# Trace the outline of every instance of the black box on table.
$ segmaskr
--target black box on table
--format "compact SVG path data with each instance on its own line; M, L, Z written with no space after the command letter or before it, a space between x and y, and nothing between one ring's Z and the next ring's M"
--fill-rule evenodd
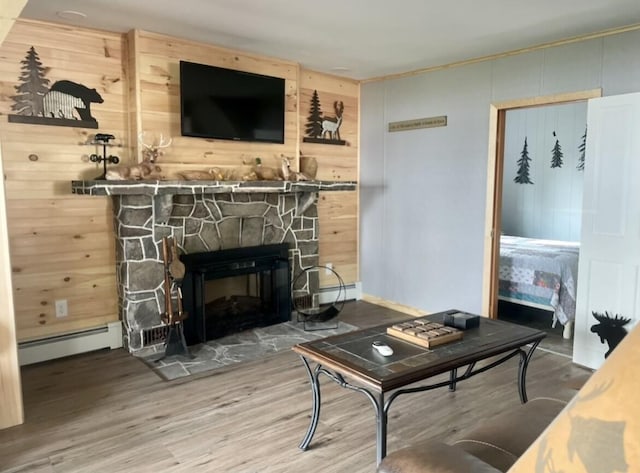
M478 327L480 322L480 316L459 311L451 311L446 313L445 313L443 321L444 325L457 328L463 330L474 328Z

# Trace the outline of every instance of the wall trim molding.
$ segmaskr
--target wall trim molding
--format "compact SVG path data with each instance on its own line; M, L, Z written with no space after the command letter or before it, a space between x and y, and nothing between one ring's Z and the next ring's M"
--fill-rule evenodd
M408 77L436 71L478 63L516 55L529 52L595 39L637 30L640 30L640 24L634 24L623 27L619 27L587 34L572 37L513 50L500 53L463 60L441 65L433 66L405 72L376 77L362 80L361 84L372 82L376 82Z
M362 300L383 307L417 317L421 316L428 315L430 312L410 306L402 304L375 296L367 294L362 294Z
M122 323L120 321L110 323L102 327L33 341L18 343L18 356L20 365L23 366L64 357L88 352L106 348L114 349L122 347Z

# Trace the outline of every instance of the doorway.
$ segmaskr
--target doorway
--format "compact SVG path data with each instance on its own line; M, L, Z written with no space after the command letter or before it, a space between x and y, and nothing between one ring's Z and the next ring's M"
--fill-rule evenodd
M483 311L493 318L503 315L537 324L541 318L548 320L550 329L554 314L560 315L560 324L567 322L562 312L546 306L538 296L552 300L557 283L546 271L533 268L529 262L523 263L528 267L515 270L503 268L503 272L516 271L523 285L509 282L509 274L500 275L500 245L529 244L542 245L543 240L579 240L579 223L581 201L567 206L552 206L555 210L549 216L549 182L560 180L558 170L563 166L561 152L555 145L561 146L559 133L561 128L565 139L569 135L566 123L561 125L558 116L562 105L579 103L601 95L600 89L588 91L505 102L491 106L487 200L483 302ZM563 212L574 214L574 224L564 224L557 230L548 220L557 220ZM559 286L555 292L554 305L572 303L575 312L575 288L570 302ZM541 248L531 250L515 248L506 258L522 253L529 254L534 250L540 252ZM568 171L569 166L576 166L573 159L562 172L569 183L573 177ZM563 354L571 355L571 344L561 343ZM532 154L535 150L538 162L534 168ZM576 230L575 211L568 208L577 208L578 225ZM560 326L560 342L566 333ZM525 282L532 283L536 281L527 292ZM581 126L586 123L586 107L585 112ZM565 300L560 303L559 298L564 296ZM575 276L577 280L577 256Z

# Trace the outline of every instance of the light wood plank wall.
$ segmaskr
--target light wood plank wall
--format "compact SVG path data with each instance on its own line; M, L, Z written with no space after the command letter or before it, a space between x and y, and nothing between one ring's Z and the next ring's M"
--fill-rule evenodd
M21 391L21 379L17 353L14 303L11 276L11 262L9 249L4 178L0 183L0 348L0 404L0 429L20 424L24 421L24 412ZM0 15L0 46L2 45L6 36L14 24L16 18L26 4L26 0L2 0ZM4 176L2 153L2 145L0 141L0 176Z
M243 162L249 163L257 157L261 158L264 165L279 167L282 155L295 158L297 152L298 64L291 62L245 54L240 52L143 31L134 31L129 34L130 55L135 56L133 77L137 80L132 86L130 102L139 104L138 120L133 122L133 126L140 126L139 130L132 129L133 138L140 130L151 136L162 133L173 138L172 144L166 151L159 162L164 178L174 178L176 172L183 170L207 170L212 167L231 168L244 168ZM181 136L180 125L179 64L180 60L284 78L286 94L285 121L285 144L242 142L185 137Z
M318 163L318 179L335 180L358 180L359 134L359 82L306 70L302 70L300 76L300 111L299 115L300 137L300 153L304 156L316 157ZM325 265L330 263L347 284L358 281L358 191L351 192L321 193L318 208L320 224L320 264ZM334 102L342 101L344 105L343 119L340 129L340 138L346 141L346 145L332 145L303 142L310 103L314 91L318 92L318 97L324 116L334 116ZM335 276L321 271L320 276L322 285L335 284Z
M204 170L214 167L237 169L259 156L266 165L278 167L282 155L292 158L295 168L300 154L315 157L319 165L318 178L332 180L358 180L358 160L359 82L303 70L295 63L263 57L143 31L131 31L129 35L130 56L136 58L131 75L137 82L131 89L130 104L139 104L140 112L134 125L139 127L135 132L141 131L172 136L174 141L160 162L165 178L175 177L175 173L185 169ZM179 63L180 59L188 61L285 78L286 93L285 144L245 143L180 136ZM320 264L331 263L347 284L356 282L358 277L358 207L357 192L321 193L319 204L320 226ZM345 107L341 129L341 138L347 141L347 146L303 143L303 136L313 90L317 90L326 116L334 116L333 101L342 101ZM325 285L335 284L335 279L322 272L321 279Z
M9 242L6 224L5 191L4 180L0 184L0 266L2 273L0 277L0 348L0 398L0 429L8 427L22 423L24 418L21 390L21 379L17 351L14 303L10 272L11 261L9 251ZM2 151L0 147L0 176L3 170L2 159Z
M117 144L125 144L128 129L126 63L126 42L122 35L37 22L17 21L0 48L0 141L2 145L6 187L6 197L16 323L18 340L23 341L91 328L118 320L114 262L115 256L110 199L75 196L71 194L70 180L98 177L102 168L88 161L88 155L103 149L87 144L96 132L115 134ZM56 80L68 79L98 90L105 102L92 105L92 114L101 126L99 130L92 129L8 123L6 115L10 113L19 80L21 63L31 45L35 48L44 67L50 87ZM59 299L67 299L69 316L56 319L54 302ZM108 149L125 160L129 159L127 147Z
M282 155L292 158L295 168L300 154L316 157L319 164L318 179L357 180L359 87L357 82L304 70L296 63L241 52L142 31L133 31L126 35L40 22L20 20L13 26L0 50L0 132L6 176L8 223L16 313L17 337L20 342L95 327L118 319L114 264L114 244L109 198L81 197L70 194L70 180L94 178L101 170L88 160L88 155L101 150L85 144L96 132L115 134L119 148L109 150L124 162L140 160L137 132L161 133L174 139L161 160L163 174L168 178L185 169L208 169L215 166L236 168L260 156L266 165L278 166ZM244 143L180 136L179 95L179 63L180 59L285 78L287 100L285 144ZM32 45L36 48L51 84L57 80L68 79L97 89L105 103L92 105L92 113L100 124L100 130L8 123L5 115L11 113L12 97L19 82L21 62ZM322 264L332 263L347 284L358 280L357 192L322 193L319 204L320 222L320 260ZM341 134L349 146L302 143L312 90L318 90L325 115L333 115L333 100L343 100L345 107ZM56 319L54 301L66 298L69 308L69 317ZM334 281L322 274L324 285ZM31 154L39 156L37 162L29 159Z

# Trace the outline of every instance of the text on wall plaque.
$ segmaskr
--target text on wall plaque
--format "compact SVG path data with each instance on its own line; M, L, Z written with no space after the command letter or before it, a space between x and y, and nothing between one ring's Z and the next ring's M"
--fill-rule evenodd
M435 117L431 117L416 119L394 122L390 122L388 125L388 131L391 132L411 130L417 129L447 126L447 116L439 116Z

